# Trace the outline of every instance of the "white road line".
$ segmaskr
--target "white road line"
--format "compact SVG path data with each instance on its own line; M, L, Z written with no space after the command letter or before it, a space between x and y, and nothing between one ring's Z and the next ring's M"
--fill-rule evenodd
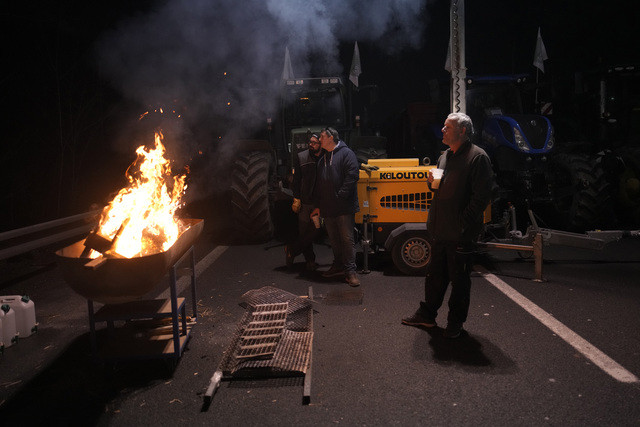
M537 319L543 324L609 375L620 382L629 383L635 383L640 381L637 377L573 331L521 294L511 287L506 283L479 265L474 268L490 283L523 308Z
M228 246L217 246L196 264L196 277L200 276L203 271L204 271L220 257L228 248ZM190 286L191 280L190 276L184 276L178 279L177 286L177 295L179 295L185 290L187 286ZM170 298L170 290L168 287L164 292L156 298L162 299L166 299Z

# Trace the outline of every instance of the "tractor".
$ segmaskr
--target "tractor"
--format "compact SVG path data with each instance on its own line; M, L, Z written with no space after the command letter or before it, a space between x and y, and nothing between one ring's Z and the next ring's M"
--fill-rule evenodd
M492 209L496 218L506 218L513 223L508 227L512 230L524 227L528 219L528 211L533 210L539 215L542 222L555 227L571 231L584 231L602 226L606 219L609 206L608 185L601 162L589 153L569 151L557 143L554 127L548 117L525 112L522 97L532 90L526 74L491 76L468 76L466 93L467 113L474 121L475 131L474 142L486 150L492 161L497 183ZM503 215L511 206L515 207L516 217ZM501 230L505 228L502 224L494 229Z
M292 195L289 189L292 177L291 172L294 157L300 151L306 149L311 132L319 132L324 128L330 126L338 130L342 139L356 151L367 157L371 156L372 147L378 147L377 157L384 155L385 138L374 133L362 117L367 117L367 107L374 101L375 86L361 87L356 90L345 84L342 77L330 77L287 79L282 81L277 110L272 118L267 119L266 130L259 138L236 141L236 154L233 160L230 175L231 217L235 233L241 241L265 241L272 237L279 223L286 227L290 213L289 207Z
M640 222L640 69L634 66L619 66L573 73L569 84L562 85L573 89L566 92L554 91L559 94L554 101L555 109L562 115L556 120L560 142L574 153L588 153L597 160L604 170L603 182L607 182L611 204L609 212L609 224L624 228L637 227Z

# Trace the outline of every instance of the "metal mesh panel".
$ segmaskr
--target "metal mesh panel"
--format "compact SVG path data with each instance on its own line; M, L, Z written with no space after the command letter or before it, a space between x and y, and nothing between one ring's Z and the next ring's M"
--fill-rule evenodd
M254 289L249 291L242 295L241 299L247 304L254 307L260 304L269 304L286 302L289 304L288 313L291 313L302 308L307 308L312 305L309 301L291 293L275 287L267 286L259 289Z
M255 307L261 304L269 304L287 302L288 304L286 329L302 332L309 331L311 327L310 321L312 304L307 300L284 290L269 286L260 288L248 291L241 298L248 306Z
M273 357L269 359L258 359L242 360L237 363L232 372L237 372L243 369L247 369L268 368L269 373L276 373L280 374L291 373L306 373L308 368L311 354L311 345L313 336L313 332L298 332L290 331L285 329L281 337Z
M229 347L223 357L219 368L226 375L246 376L251 375L288 375L306 372L310 363L312 339L312 308L310 302L288 292L272 287L263 288L249 291L242 296L242 300L249 306L240 322Z

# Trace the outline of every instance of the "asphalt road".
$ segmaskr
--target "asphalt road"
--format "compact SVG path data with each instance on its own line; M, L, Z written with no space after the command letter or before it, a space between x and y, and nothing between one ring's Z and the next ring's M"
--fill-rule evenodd
M207 227L195 247L200 273L197 282L198 318L187 349L175 367L163 361L127 362L105 365L92 362L86 301L65 285L49 248L1 263L1 295L28 294L35 301L39 331L0 354L0 420L4 423L63 425L526 425L640 425L640 274L640 241L622 241L600 252L548 247L545 253L544 282L534 282L533 260L521 260L515 252L497 251L481 255L473 279L471 313L459 340L444 340L439 327L429 331L401 325L400 319L415 310L424 290L422 278L398 275L385 257L370 259L371 274L361 275L362 285L355 293L344 283L304 273L301 258L290 271L284 267L284 255L280 241L247 246L221 245L216 232ZM310 404L304 405L301 378L223 381L210 406L203 411L203 394L243 314L240 298L246 291L272 285L298 295L307 295L310 286L318 303L314 318L313 360ZM331 254L327 245L316 245L319 260L327 268ZM443 307L437 322L444 328L447 308ZM155 294L166 292L167 279L163 279Z

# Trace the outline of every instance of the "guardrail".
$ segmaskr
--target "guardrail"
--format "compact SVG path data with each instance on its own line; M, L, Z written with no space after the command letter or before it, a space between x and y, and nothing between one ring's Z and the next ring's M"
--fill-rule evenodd
M95 210L84 213L43 223L9 231L0 233L0 260L12 257L18 255L83 234L87 234L95 225L97 217L102 210ZM73 224L83 222L82 224L75 225Z

